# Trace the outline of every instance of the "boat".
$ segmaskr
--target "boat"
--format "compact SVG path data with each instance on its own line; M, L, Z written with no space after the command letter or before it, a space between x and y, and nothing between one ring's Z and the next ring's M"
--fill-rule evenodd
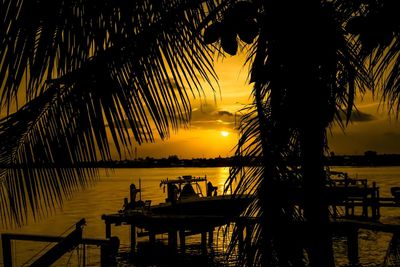
M400 187L396 186L397 187L391 187L391 193L393 197L395 200L395 202L400 203Z
M159 215L188 215L211 216L216 216L231 217L238 216L246 209L252 198L248 195L237 196L230 194L217 195L218 188L212 185L211 181L208 181L206 176L202 177L196 177L189 175L185 175L175 178L177 179L165 179L160 181L160 187L167 191L167 196L164 203L149 206L145 209L152 214ZM145 202L136 200L134 205L128 205L128 210L141 209L146 206ZM206 186L206 194L203 194L199 183L204 182ZM147 201L148 205L152 201ZM140 188L136 191L139 192Z
M251 197L248 195L239 196L229 195L217 195L217 187L213 186L211 182L207 180L207 177L195 177L190 175L186 175L173 180L166 179L161 181L160 187L167 188L167 197L164 203L161 203L157 205L151 206L152 213L157 214L195 215L222 216L226 217L239 216L245 209L251 201ZM206 195L204 195L199 184L199 183L204 182L206 186Z

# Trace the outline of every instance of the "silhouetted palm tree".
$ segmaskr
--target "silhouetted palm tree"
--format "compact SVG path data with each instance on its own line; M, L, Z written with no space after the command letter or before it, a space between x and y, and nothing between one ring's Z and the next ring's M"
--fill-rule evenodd
M358 53L360 45L342 29L349 18L353 16L358 7L352 6L350 10L339 1L264 1L259 8L260 35L250 56L255 56L252 65L251 79L254 83L254 109L256 116L245 117L242 139L238 149L238 155L244 154L252 157L263 158L263 170L251 170L248 174L243 171L241 192L254 187L258 196L255 205L247 212L261 216L261 227L254 233L255 247L258 248L261 243L265 249L260 253L257 249L252 258L256 265L269 266L300 266L304 264L303 248L307 249L311 266L334 266L331 238L328 228L329 219L328 206L325 191L327 180L324 168L324 152L326 148L326 130L343 108L349 117L352 110L356 84L360 86L369 85L369 79ZM295 204L299 200L304 210L304 217L295 208ZM302 221L306 222L303 231L293 228ZM290 160L299 163L299 169L290 165ZM232 172L232 179L240 172L239 168ZM301 191L295 190L299 183ZM300 171L296 175L293 171Z
M349 119L352 110L355 90L367 87L374 89L372 82L382 85L384 100L389 100L389 107L399 107L399 33L398 4L391 1L339 1L330 1L264 1L259 8L260 34L251 55L255 57L252 67L251 79L254 83L254 103L250 113L242 119L242 136L238 146L237 155L258 159L263 157L263 168L251 168L245 171L242 165L233 168L230 182L240 175L238 192L255 191L258 197L247 215L261 215L262 224L253 235L253 246L247 249L250 265L281 266L303 266L303 248L307 249L311 266L334 266L328 229L328 207L324 192L326 177L324 170L324 151L326 147L326 129L333 121L343 108ZM307 221L304 237L297 229L290 229L294 222ZM304 217L294 208L297 200L303 200ZM290 162L299 163L299 174L293 173L297 166L291 166ZM299 197L296 188L300 182L302 190ZM260 243L264 247L260 253ZM339 123L343 124L337 116Z

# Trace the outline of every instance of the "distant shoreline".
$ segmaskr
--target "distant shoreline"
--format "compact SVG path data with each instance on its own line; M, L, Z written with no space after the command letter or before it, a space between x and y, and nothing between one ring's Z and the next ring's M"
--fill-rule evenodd
M260 166L261 158L238 157L237 156L224 158L220 157L216 158L206 158L184 159L180 159L176 156L171 156L168 158L163 158L159 159L147 157L148 158L134 160L87 162L76 164L64 164L40 163L25 165L20 164L16 165L0 164L0 168L51 168L60 167L70 168L74 167L83 168L160 168L183 167L229 167L237 165L248 166ZM331 166L369 167L381 167L400 166L400 154L384 154L380 155L373 153L366 153L366 155L332 155L327 158L326 166ZM297 165L298 163L291 161L290 165Z

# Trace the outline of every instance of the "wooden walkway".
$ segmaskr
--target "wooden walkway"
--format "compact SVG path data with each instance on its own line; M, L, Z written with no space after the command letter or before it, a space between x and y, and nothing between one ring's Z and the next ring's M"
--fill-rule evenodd
M173 250L177 249L178 243L178 233L181 252L185 253L185 237L194 234L201 234L201 244L203 253L207 253L206 248L207 244L211 244L213 241L212 233L214 228L232 222L236 224L239 228L239 249L243 249L245 243L251 242L250 238L255 225L260 223L260 218L247 218L243 217L233 218L223 218L219 216L193 216L171 215L165 216L135 213L129 214L117 214L103 215L102 217L106 224L106 238L111 237L111 225L116 225L127 224L131 226L131 245L132 253L135 253L136 239L137 236L149 236L150 243L155 241L156 234L168 233L168 246ZM396 234L400 234L400 225L396 224L387 224L378 222L343 219L331 219L330 228L333 233L339 233L347 237L347 255L350 266L358 266L359 262L359 232L361 229ZM304 222L300 222L289 226L298 228L296 232L306 234L308 225ZM139 235L135 229L140 228L146 230L145 234ZM207 233L209 238L207 243Z
M214 228L228 224L235 221L235 219L227 217L211 215L163 215L153 214L144 210L143 212L131 212L103 215L102 218L105 223L105 232L106 238L110 238L112 234L112 225L118 226L121 225L130 225L131 229L130 233L131 245L131 252L135 253L136 247L136 243L137 237L144 236L149 236L150 243L154 243L158 234L168 234L168 246L173 250L177 249L178 241L178 233L181 252L185 252L186 236L197 234L201 234L201 245L203 252L206 252L206 245L213 243L213 234ZM208 244L207 242L207 234L208 235ZM136 231L141 228L141 231Z
M158 234L168 234L168 246L173 250L177 249L179 240L181 252L185 253L186 235L201 234L201 245L203 253L207 252L207 244L213 244L213 229L233 222L238 228L238 242L239 250L244 248L247 242L251 242L250 238L255 225L260 223L260 218L234 217L227 217L215 215L206 215L152 214L149 208L138 211L131 211L105 215L101 216L105 223L105 230L106 238L110 238L112 234L112 226L127 225L131 227L130 235L132 253L135 253L137 237L148 236L150 243L154 243ZM342 179L333 180L326 193L332 211L332 220L329 226L332 232L336 232L347 235L348 259L351 266L358 266L359 260L359 253L358 234L360 229L396 234L400 234L400 225L379 223L380 209L386 207L400 207L400 200L393 197L380 197L379 188L374 181L370 187L366 179L354 179L346 177ZM308 225L304 222L300 222L287 226L298 228L296 232L306 234ZM301 203L300 198L298 204L301 210Z
M94 245L100 247L100 267L109 267L115 256L119 246L119 239L115 237L107 239L87 238L82 238L82 226L86 223L85 219L82 219L74 225L77 227L66 236L55 236L31 234L9 233L5 233L1 234L3 261L4 267L13 267L13 260L12 241L32 241L54 243L56 243L41 255L34 259L30 259L33 261L29 266L35 267L50 266L66 253L74 249L79 245ZM82 266L86 266L84 262Z

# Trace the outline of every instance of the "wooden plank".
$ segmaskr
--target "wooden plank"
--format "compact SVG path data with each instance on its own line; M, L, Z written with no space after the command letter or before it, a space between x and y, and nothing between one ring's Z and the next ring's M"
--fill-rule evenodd
M337 220L331 222L331 225L335 228L347 228L345 227L352 228L364 229L368 230L384 232L391 233L396 233L400 232L400 225L396 224L389 224L376 222L364 221L355 220L343 219L335 219Z
M54 236L42 235L32 234L10 233L3 233L2 235L2 239L7 238L13 240L28 241L49 242L59 242L65 238L66 237L58 236ZM82 238L81 244L91 245L95 245L97 246L109 244L109 240L107 239L91 238Z

